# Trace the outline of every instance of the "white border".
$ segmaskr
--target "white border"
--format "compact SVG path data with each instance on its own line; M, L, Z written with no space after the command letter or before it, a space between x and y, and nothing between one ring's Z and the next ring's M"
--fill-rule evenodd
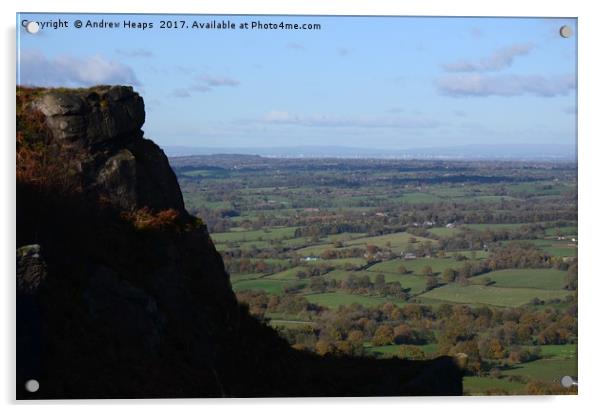
M601 22L593 1L538 1L512 0L483 1L473 0L425 0L413 1L371 0L269 1L265 0L245 1L202 1L170 0L166 2L125 2L121 0L104 0L100 2L86 2L23 0L10 2L0 2L3 38L2 93L2 124L4 128L1 150L2 160L0 171L4 196L1 203L3 283L1 305L0 353L3 359L0 380L1 401L10 409L25 409L42 408L48 412L78 411L82 408L98 411L111 410L124 411L137 407L152 412L164 411L167 406L188 410L213 409L232 411L270 411L305 412L318 408L348 412L362 412L374 405L378 409L402 409L406 412L421 409L468 412L473 411L506 412L510 409L530 409L548 412L587 411L600 402L599 374L602 355L599 315L602 271L596 255L602 242L595 234L600 234L600 181L602 177L600 151L600 102L602 69L600 63ZM579 17L579 203L580 274L579 319L579 396L565 397L484 397L456 398L322 399L198 400L171 400L14 403L14 263L15 231L14 146L15 18L16 11L173 13L273 14L398 15L508 16Z

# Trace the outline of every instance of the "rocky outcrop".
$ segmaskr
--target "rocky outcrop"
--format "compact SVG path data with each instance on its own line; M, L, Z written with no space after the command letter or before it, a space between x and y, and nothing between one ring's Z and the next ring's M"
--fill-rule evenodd
M120 86L109 86L70 92L52 90L43 94L31 103L32 109L40 111L45 117L47 126L53 138L53 143L69 154L70 161L74 169L81 172L82 184L87 190L103 195L120 209L130 210L144 206L157 210L162 210L171 208L184 212L184 204L175 175L169 165L167 158L161 149L151 141L143 138L142 126L145 120L144 100L130 87Z
M361 358L323 357L292 349L276 332L249 315L247 307L237 302L224 267L204 225L186 212L177 180L160 148L143 136L144 108L141 97L129 87L116 86L79 90L34 90L17 111L37 111L48 131L45 145L74 171L71 177L78 181L77 189L57 193L56 185L48 188L25 178L17 181L17 351L17 398L93 398L339 396L462 394L461 371L451 358L445 357L426 362ZM27 393L22 385L28 379L38 379L41 388L35 393ZM19 134L31 129L20 125Z

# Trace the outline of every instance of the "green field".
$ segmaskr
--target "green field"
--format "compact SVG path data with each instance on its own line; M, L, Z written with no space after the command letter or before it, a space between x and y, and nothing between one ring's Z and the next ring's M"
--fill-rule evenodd
M381 262L373 265L366 269L369 271L378 272L398 273L398 268L402 265L413 274L422 274L422 269L426 266L430 266L435 274L440 274L447 268L457 269L462 267L466 261L460 261L450 258L421 258L419 259L410 260L398 259Z
M506 307L517 307L528 303L535 298L546 301L552 299L562 299L572 293L565 291L546 290L531 288L510 288L491 286L484 286L476 285L462 286L456 283L452 283L425 293L418 297L442 301L446 301L454 303L475 304L481 304Z
M487 278L494 282L494 287L523 288L532 288L546 290L562 290L565 283L566 272L553 269L512 269L510 270L504 270L496 271L472 278L471 282L477 282L482 279Z
M309 321L293 320L271 319L270 318L269 325L273 327L282 327L288 329L303 329L309 327L315 326L315 323Z
M371 237L359 238L348 242L347 245L352 246L359 246L374 245L381 248L388 247L397 252L403 251L408 245L413 237L417 242L430 242L434 245L436 245L436 241L427 238L416 236L406 232L396 233Z
M369 352L379 356L390 357L395 356L399 356L399 345L391 344L392 345L376 346L366 345L365 349ZM435 356L438 350L437 343L430 343L428 344L420 345L416 346L421 349L427 356Z
M211 234L212 239L215 243L236 242L240 242L264 240L271 240L293 238L297 227L275 227L277 228L272 228L260 230L254 230L242 231L238 230Z
M562 345L547 345L541 346L541 353L542 358L557 359L557 358L564 359L577 359L577 344L564 344Z
M330 249L331 250L337 249L334 244L330 243L326 243L324 244L320 244L302 248L295 250L295 253L302 257L309 256L315 256L319 257L323 252ZM338 249L344 249L343 247Z
M428 229L428 232L433 235L439 237L443 237L450 236L456 233L461 231L459 227L450 228L444 227L434 227Z
M390 273L383 273L385 277L385 282L392 282L399 281L403 289L409 289L411 294L417 294L425 290L426 284L426 278L422 276L406 275ZM356 271L334 270L324 276L328 279L345 280L348 276L352 274L359 277L367 275L373 282L375 279L378 272L366 271Z
M365 237L367 235L364 233L339 233L341 234L336 234L330 235L326 237L327 241L331 243L338 241L344 242L347 241L354 239L361 238Z
M236 283L245 280L252 280L260 278L264 276L264 274L258 273L250 273L248 274L231 274L230 277L231 283Z
M483 231L488 229L492 230L515 229L522 227L520 226L529 225L526 223L507 223L503 224L466 224L462 226L469 229Z
M559 227L547 228L544 233L548 236L567 236L571 237L572 236L576 236L578 233L578 228L575 224L570 226Z
M391 248L391 250L397 253L403 252L408 246L412 237L417 243L422 242L429 242L436 246L437 241L430 239L413 235L406 232L399 232L401 233L396 233L378 236L354 238L349 240L344 243L344 247L338 249L353 248L364 248L368 245L374 245L381 248ZM325 243L303 248L296 250L296 253L303 256L318 256L327 249L337 249L335 246L333 243Z
M487 391L503 390L511 394L522 394L525 384L518 382L512 382L506 379L499 378L472 376L468 376L463 379L464 390L465 394L472 395L485 395Z
M410 193L405 193L400 197L396 199L402 204L406 203L406 204L429 203L438 202L443 199L438 196L430 193L416 192Z
M366 265L367 261L363 258L358 258L353 257L349 258L341 258L324 260L320 259L315 262L319 264L321 263L331 265L335 267L343 267L347 265L352 265L356 267L360 267Z
M311 302L329 308L335 309L342 305L349 305L355 303L360 304L366 307L372 307L381 305L385 303L390 302L398 305L402 305L405 303L399 300L376 297L356 295L342 292L335 292L331 293L309 294L304 297Z
M533 243L549 254L556 256L565 257L573 257L577 256L577 247L575 243L570 242L570 240L565 240L561 241L555 240L549 240L537 240L533 241Z
M467 224L459 225L453 228L442 227L438 227L430 228L428 231L434 235L439 236L450 236L461 231L463 229L468 229L482 231L489 229L490 230L515 229L519 228L524 225L528 225L525 223L509 223L505 224Z
M520 364L507 370L503 370L503 374L509 376L514 375L526 377L532 379L550 382L558 382L562 377L567 375L575 377L578 376L577 365L577 359L561 359L555 358L553 359L542 359Z
M285 281L260 278L261 279L256 279L236 281L232 281L232 286L234 291L249 290L261 290L273 294L282 294L282 289L286 283Z
M305 271L308 269L302 266L297 266L292 268L267 276L266 279L279 280L296 280L298 279L296 275L299 271Z

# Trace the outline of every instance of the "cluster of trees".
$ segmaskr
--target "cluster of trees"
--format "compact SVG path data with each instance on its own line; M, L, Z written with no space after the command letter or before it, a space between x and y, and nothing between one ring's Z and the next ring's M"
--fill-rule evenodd
M551 256L543 251L533 244L528 242L524 242L514 241L492 249L487 261L491 270L514 268L549 268L551 265Z
M226 269L230 273L242 274L253 273L258 273L269 274L282 271L291 267L290 263L276 263L260 259L258 260L247 258L236 259L226 255L223 258Z
M326 249L320 254L320 258L325 259L337 259L344 258L363 257L366 252L366 250L362 248L352 247L354 248L334 249Z
M526 240L539 238L543 236L545 228L542 224L533 224L529 225L524 225L514 229L494 229L476 230L463 227L457 233L447 236L441 236L437 237L440 247L445 250L476 249L482 249L486 246L500 241L517 240Z
M237 292L237 297L239 301L246 304L249 308L250 313L263 320L266 312L293 315L298 318L308 320L312 320L322 313L325 309L309 302L303 296L287 295L274 295L268 294L262 291L256 291L246 290Z
M296 347L321 353L364 354L366 342L374 346L399 345L398 355L410 358L422 358L427 357L418 345L436 343L439 354L467 354L467 370L474 374L482 374L493 369L525 362L540 357L538 345L575 343L577 339L577 308L574 296L567 297L563 306L556 308L530 305L517 308L491 308L484 306L474 308L466 305L441 304L437 307L413 303L408 303L402 307L389 303L376 307L366 308L358 304L340 306L336 311L310 304L303 296L272 296L262 292L240 292L237 297L249 304L251 312L262 317L269 313L290 314L296 319L313 321L301 328L279 330L282 335Z
M340 288L346 291L357 294L379 295L380 296L406 300L409 298L408 290L403 288L400 282L396 281L392 282L386 282L384 274L376 274L373 282L368 275L357 276L351 272L340 284Z
M384 297L405 300L409 298L408 290L403 288L400 282L396 281L392 282L386 282L384 274L376 274L374 281L367 275L357 275L351 272L344 280L338 280L333 278L329 279L321 276L312 276L309 280L308 288L311 292L318 293L341 290L347 292L358 295L364 295ZM295 292L305 287L302 284L297 286L294 283L292 287ZM289 284L288 289L292 288Z
M321 223L315 223L297 228L294 234L295 237L324 237L330 235L345 233L366 233L373 229L372 223L368 222L360 223L347 223L339 222L325 223L319 222Z

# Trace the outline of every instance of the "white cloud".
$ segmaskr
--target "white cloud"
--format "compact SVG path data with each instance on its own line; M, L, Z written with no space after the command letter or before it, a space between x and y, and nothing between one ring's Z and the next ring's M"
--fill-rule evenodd
M236 79L224 76L219 76L206 74L202 74L195 77L192 85L188 87L187 92L199 92L204 93L209 92L216 88L221 87L236 87L240 85L240 81ZM181 92L184 89L180 89Z
M439 78L436 83L440 93L454 97L469 96L481 97L486 96L509 96L532 95L543 97L551 97L559 95L565 95L575 89L575 78L571 75L564 75L560 76L546 77L539 75L496 75L496 76L477 74L460 74L458 75L447 75Z
M524 56L530 53L534 46L528 42L524 44L517 44L497 50L489 56L481 59L477 62L473 62L462 60L452 63L444 64L443 69L449 72L474 72L497 71L510 67L513 63L516 56Z
M42 52L34 50L22 50L19 60L19 81L21 85L42 86L90 86L102 84L112 84L141 85L132 68L117 61L108 60L100 55L85 57L77 57L64 55L48 58Z

